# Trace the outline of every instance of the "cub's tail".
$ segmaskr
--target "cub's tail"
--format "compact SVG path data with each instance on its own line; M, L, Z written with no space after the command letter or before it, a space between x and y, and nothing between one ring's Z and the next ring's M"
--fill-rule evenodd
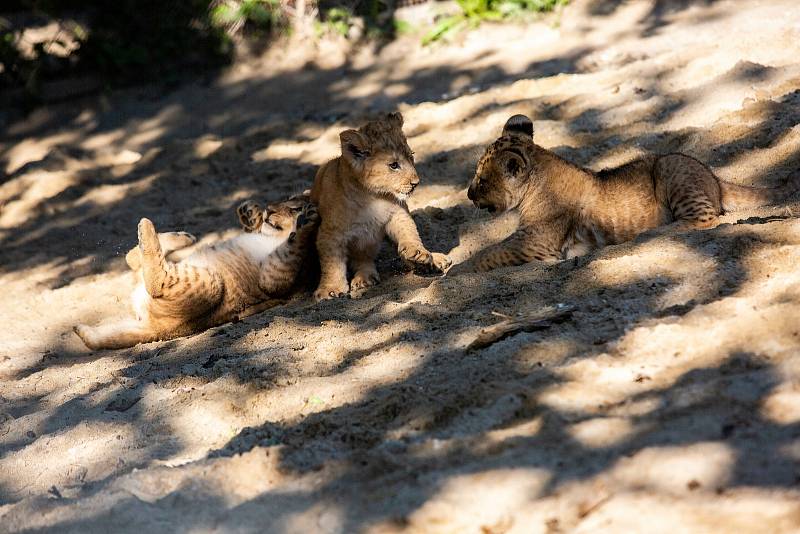
M800 192L800 174L788 177L785 184L777 187L762 187L744 186L722 181L720 181L722 196L722 206L725 211L733 211L770 205L790 199Z

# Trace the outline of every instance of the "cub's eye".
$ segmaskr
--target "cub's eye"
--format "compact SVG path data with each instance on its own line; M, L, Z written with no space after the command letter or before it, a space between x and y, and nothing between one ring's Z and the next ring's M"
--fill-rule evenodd
M299 212L303 209L299 207L293 207L289 209L291 210L290 211L294 213Z
M389 163L388 165L391 170L396 171L400 169L401 167L400 163L396 161Z

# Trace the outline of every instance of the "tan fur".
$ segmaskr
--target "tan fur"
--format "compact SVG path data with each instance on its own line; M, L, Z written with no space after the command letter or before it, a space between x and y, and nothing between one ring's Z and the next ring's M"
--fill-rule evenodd
M466 262L456 266L448 273L483 271L535 261L552 262L580 255L599 247L628 241L642 232L663 225L675 223L681 228L707 228L715 225L722 211L767 204L790 193L793 188L763 189L735 185L720 181L706 165L687 155L678 153L640 158L622 166L596 173L576 166L533 142L533 123L526 116L516 115L509 119L500 138L489 147L479 162L467 195L478 207L500 212L517 209L520 217L519 229L503 242L488 248Z
M384 119L368 123L358 130L346 130L340 134L342 156L328 162L318 170L311 193L312 200L319 206L321 220L317 241L321 272L321 280L314 297L319 300L344 296L351 290L357 290L379 283L379 276L374 262L385 234L397 244L399 256L412 264L432 266L441 271L450 265L450 259L444 254L429 252L423 244L405 202L419 182L412 154L402 130L402 115L393 112ZM353 277L349 285L347 279L348 264L353 272Z
M90 349L108 349L129 347L139 343L169 339L199 332L213 326L245 317L274 306L292 286L305 256L312 245L318 220L316 209L305 196L293 198L285 202L262 209L252 200L241 204L237 210L244 232L230 239L200 249L176 264L168 259L169 253L194 243L194 237L182 232L157 234L151 221L143 218L139 224L139 245L130 251L126 258L137 279L137 284L132 295L132 304L136 318L95 327L80 325L74 329Z

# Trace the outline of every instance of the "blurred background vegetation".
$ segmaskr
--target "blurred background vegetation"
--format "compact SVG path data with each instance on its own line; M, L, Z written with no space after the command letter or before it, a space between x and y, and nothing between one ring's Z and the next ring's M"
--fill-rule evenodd
M555 9L569 0L458 0L449 2L428 28L413 28L409 23L395 20L395 9L428 0L5 0L0 8L0 95L13 96L30 105L42 100L53 100L94 90L143 82L175 83L186 75L212 71L230 62L239 42L258 41L265 43L291 34L299 28L311 28L314 37L330 34L353 40L388 40L401 33L419 33L423 44L430 44L487 21L515 19Z

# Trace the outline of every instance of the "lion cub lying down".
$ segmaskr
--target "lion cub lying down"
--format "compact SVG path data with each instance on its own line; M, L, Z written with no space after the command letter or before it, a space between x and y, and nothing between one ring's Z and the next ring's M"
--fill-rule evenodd
M535 261L552 262L584 254L592 249L628 241L644 231L674 222L685 228L705 228L715 225L718 217L724 211L766 205L790 194L793 184L774 189L740 186L719 180L707 166L690 156L678 153L643 157L616 168L595 172L576 166L533 142L533 121L522 115L514 115L505 124L501 137L488 147L480 160L468 190L468 196L478 208L486 208L491 212L518 211L520 219L518 230L503 242L487 248L469 260L452 268L447 274L488 270Z
M451 265L450 259L445 254L429 252L423 244L405 202L419 183L412 152L402 131L403 119L401 113L390 113L384 119L369 122L358 130L346 130L340 134L341 156L328 162L318 170L311 193L311 198L319 207L321 221L317 242L321 272L320 284L314 295L319 300L345 296L349 290L356 290L377 284L380 279L374 263L384 236L388 235L397 244L399 256L411 264L432 266L441 272ZM348 286L347 273L348 264L354 273Z
M132 294L132 304L136 318L94 327L79 325L74 330L90 349L108 349L129 347L141 343L174 338L199 332L208 328L257 313L277 304L274 298L282 296L290 290L311 245L319 218L315 208L306 195L293 198L262 210L255 202L246 201L236 209L245 231L230 239L199 249L186 258L176 263L168 259L169 254L194 243L196 238L184 232L157 233L151 221L143 218L138 225L139 245L130 251L125 259L139 280Z

